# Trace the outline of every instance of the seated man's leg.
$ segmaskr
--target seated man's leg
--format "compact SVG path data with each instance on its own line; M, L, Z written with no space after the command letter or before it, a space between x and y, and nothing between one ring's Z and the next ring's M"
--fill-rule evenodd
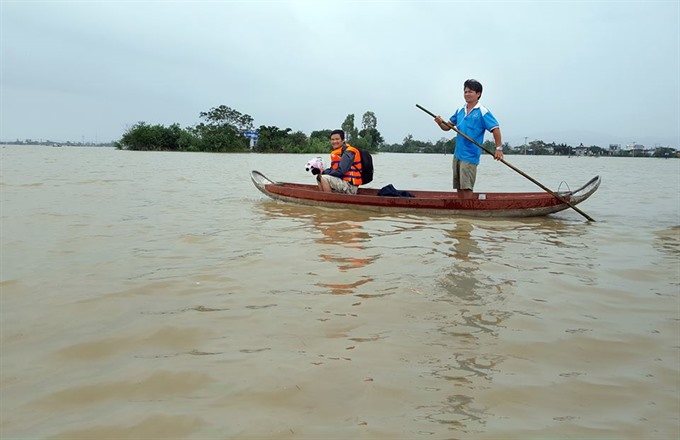
M353 186L346 181L342 179L333 176L327 175L322 175L321 178L320 185L325 188L322 190L326 192L325 186L327 185L330 191L341 193L356 194L357 192L357 187Z
M319 175L318 177L317 175L318 185L319 189L324 192L331 192L332 190L329 183L327 179L325 179L323 175Z

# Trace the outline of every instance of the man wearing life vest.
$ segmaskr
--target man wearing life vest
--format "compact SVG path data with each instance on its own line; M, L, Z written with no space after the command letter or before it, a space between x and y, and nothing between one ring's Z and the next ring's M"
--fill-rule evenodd
M361 161L361 155L358 149L344 142L345 134L343 130L333 130L330 136L330 142L333 149L330 156L331 160L330 168L325 169L321 174L317 175L318 186L321 191L328 192L335 192L353 194L357 193L358 186L362 184L361 172L362 168Z

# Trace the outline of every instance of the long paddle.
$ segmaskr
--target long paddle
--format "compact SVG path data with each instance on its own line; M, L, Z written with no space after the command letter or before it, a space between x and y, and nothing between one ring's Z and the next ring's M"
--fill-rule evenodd
M566 204L584 217L589 221L595 221L595 220L578 208L572 203L563 197L553 191L533 178L509 163L503 159L498 160L509 167L549 193L561 202ZM494 154L486 149L476 141L472 139L464 133L460 131L449 121L444 121L447 125L450 128L477 146L485 152L493 156ZM434 118L438 117L428 110L416 103L416 107L427 113Z

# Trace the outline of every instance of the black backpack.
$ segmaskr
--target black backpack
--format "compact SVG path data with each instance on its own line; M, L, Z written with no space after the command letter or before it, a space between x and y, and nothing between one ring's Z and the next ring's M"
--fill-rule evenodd
M374 170L373 161L371 153L367 150L363 149L359 149L361 160L362 168L361 173L362 181L362 185L370 183L373 179Z

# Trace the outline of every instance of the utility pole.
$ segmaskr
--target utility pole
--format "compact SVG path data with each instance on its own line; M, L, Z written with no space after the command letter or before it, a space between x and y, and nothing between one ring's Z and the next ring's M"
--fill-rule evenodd
M526 155L527 143L528 137L525 136L524 151L524 155Z

